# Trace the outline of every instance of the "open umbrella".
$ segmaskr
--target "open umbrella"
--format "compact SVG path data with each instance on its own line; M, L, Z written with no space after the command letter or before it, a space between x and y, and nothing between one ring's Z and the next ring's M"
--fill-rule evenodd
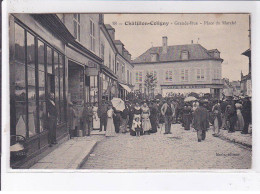
M193 96L188 96L190 97L186 97L184 100L184 102L188 102L197 100L198 99Z
M113 98L111 101L114 108L119 111L123 111L125 108L125 104L123 100L119 98Z

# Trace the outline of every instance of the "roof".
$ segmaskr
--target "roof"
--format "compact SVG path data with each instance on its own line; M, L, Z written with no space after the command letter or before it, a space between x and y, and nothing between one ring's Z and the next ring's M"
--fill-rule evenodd
M189 57L188 61L193 60L203 60L207 59L220 60L224 60L220 58L215 58L209 54L210 52L199 44L190 44L188 45L180 45L168 46L167 48L167 52L163 53L163 48L161 47L153 47L149 49L144 53L135 59L134 58L133 63L147 63L152 62L152 52L153 54L157 53L159 57L159 61L157 62L165 62L178 61L182 61L181 56L181 52L184 51L188 51L189 55ZM216 50L218 49L213 49ZM211 52L213 51L212 49Z
M124 45L120 40L114 40L114 42L113 40L114 44L119 45L119 44Z
M249 49L245 51L242 53L242 55L249 56L251 55L251 49Z
M111 29L114 30L116 30L109 24L105 24L106 29L111 30Z

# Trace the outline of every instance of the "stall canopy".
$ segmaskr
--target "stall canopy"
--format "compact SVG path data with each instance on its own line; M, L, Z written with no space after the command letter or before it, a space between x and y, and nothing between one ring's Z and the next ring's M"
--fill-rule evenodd
M129 86L119 83L121 87L122 86L127 92L131 92L132 91L129 87Z

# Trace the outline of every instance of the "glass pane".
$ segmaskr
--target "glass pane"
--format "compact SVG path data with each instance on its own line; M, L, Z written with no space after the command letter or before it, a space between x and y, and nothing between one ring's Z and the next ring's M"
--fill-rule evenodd
M42 131L47 129L47 125L46 121L47 121L46 104L46 101L40 101L39 104L39 116L40 128L40 132L42 132Z
M39 100L41 101L45 100L45 79L44 62L44 44L40 41L38 41L38 62L39 78Z
M55 73L54 71L55 75L55 104L57 109L58 115L58 122L60 122L60 118L59 105L59 70L58 57L58 53L56 52L54 52L54 69Z
M60 105L61 117L61 121L65 121L65 116L64 101L63 91L64 85L63 86L64 82L64 63L63 56L61 55L59 55L59 61L60 65L59 63L60 75L59 73L60 77Z
M52 74L53 73L52 70L52 49L49 47L47 47L47 69L48 73Z
M37 119L36 118L36 101L30 101L32 102L28 102L28 119L29 123L28 121L29 133L29 137L30 137L36 134Z
M73 21L74 25L74 36L77 40L77 22L75 21Z
M44 43L40 41L38 41L38 68L40 71L44 71Z
M26 102L17 102L15 103L16 111L16 135L21 135L25 137L26 137Z
M22 28L16 24L15 25L15 100L18 101L24 101L26 100L26 96L25 75L25 46L24 41L25 43L25 38L24 29Z

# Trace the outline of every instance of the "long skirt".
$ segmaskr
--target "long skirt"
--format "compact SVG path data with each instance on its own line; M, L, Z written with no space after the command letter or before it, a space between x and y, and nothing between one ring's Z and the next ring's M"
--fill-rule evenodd
M96 113L93 117L93 129L100 129L100 119Z
M151 129L151 125L150 120L148 116L149 115L144 115L142 119L142 127L144 132L149 131Z
M120 131L123 133L127 132L127 129L128 117L125 119L122 118L121 121Z
M213 126L213 130L214 134L219 134L220 131L218 118L217 117L214 119Z
M237 130L242 131L244 128L245 122L244 124L244 119L241 113L241 112L237 114Z
M190 126L191 122L190 115L184 114L183 115L183 119L184 129L186 130L190 130Z
M104 134L108 137L115 136L116 135L115 130L114 121L113 123L113 118L108 118L107 121L107 125L106 134Z

